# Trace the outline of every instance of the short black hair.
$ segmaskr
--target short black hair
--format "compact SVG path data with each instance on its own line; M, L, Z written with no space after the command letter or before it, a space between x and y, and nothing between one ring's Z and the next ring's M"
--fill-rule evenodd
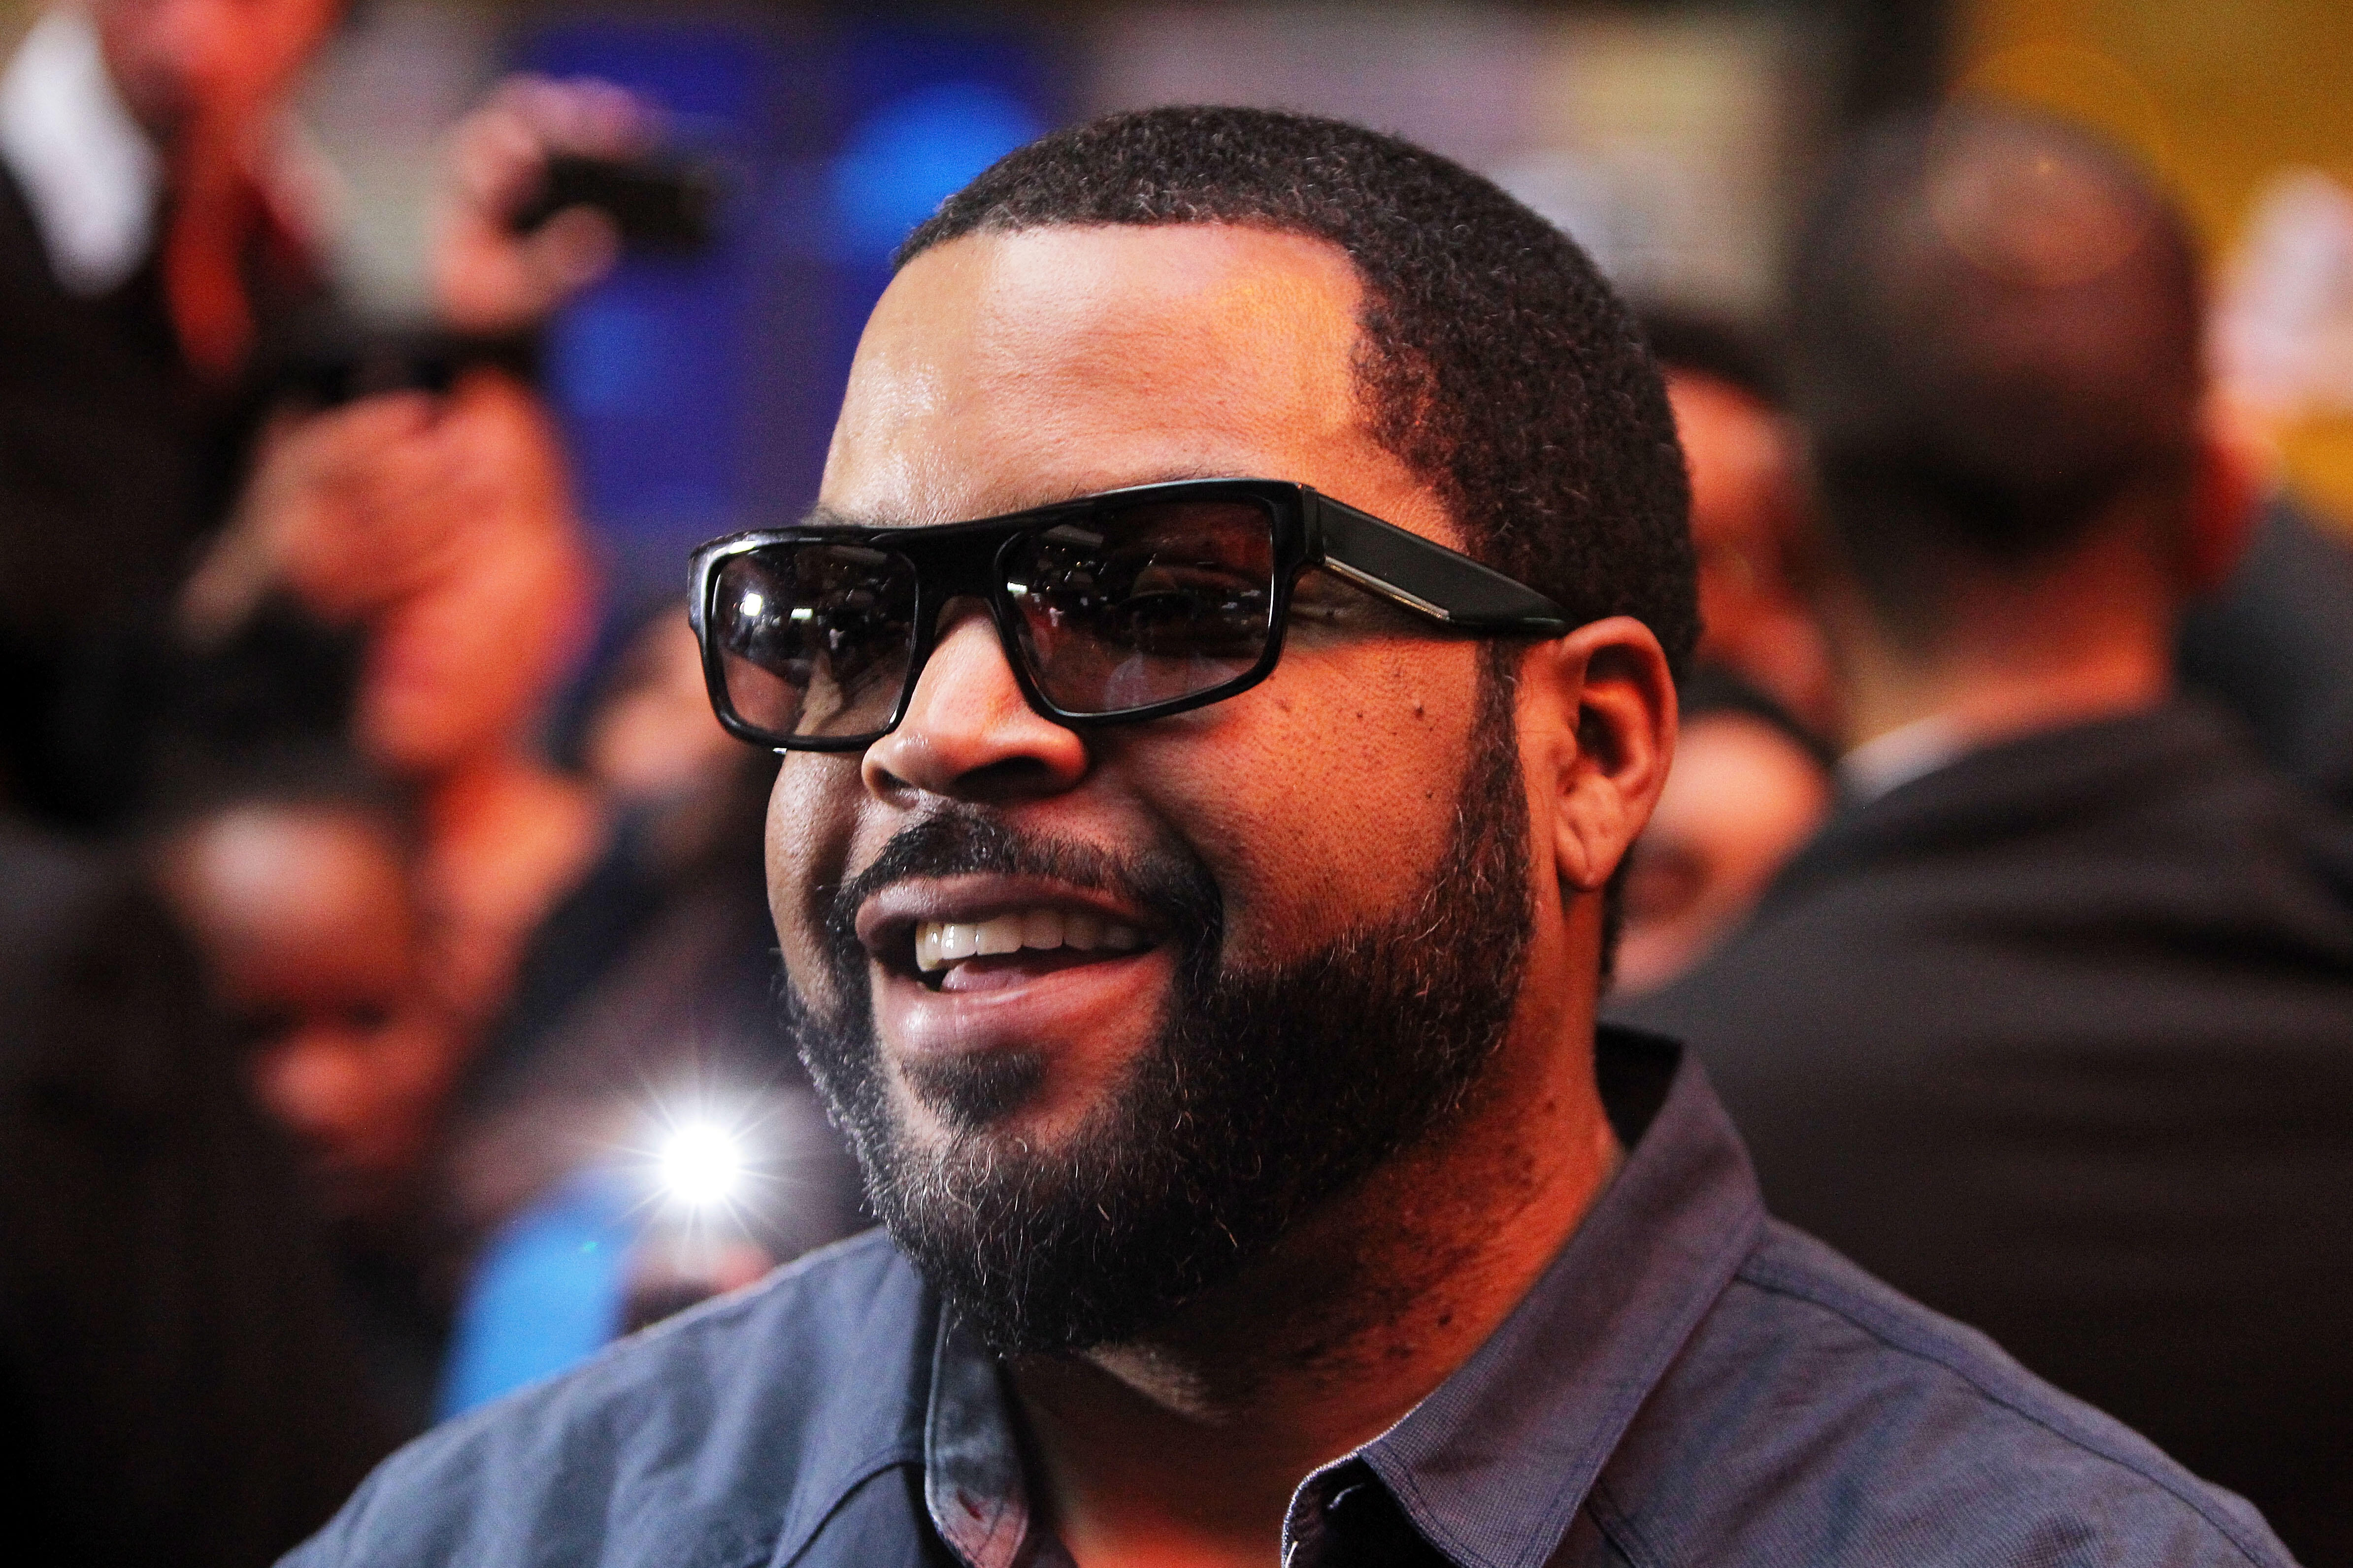
M2180 212L2137 162L2078 127L2021 110L1951 107L1888 122L1864 136L1843 161L1802 230L1794 258L1789 321L1789 403L1809 437L1828 531L1879 617L1915 641L1932 637L1950 566L1971 562L2000 569L2036 564L2065 551L2121 502L2137 501L2158 517L2186 505L2194 478L2203 376L2201 283L2197 248Z
M1651 626L1680 675L1696 638L1698 621L1684 468L1661 378L1630 313L1571 238L1482 176L1396 138L1329 119L1237 107L1166 107L1114 114L1050 134L1005 157L946 202L900 247L895 266L964 235L1067 226L1251 225L1325 240L1349 256L1365 289L1356 378L1375 437L1440 495L1474 556L1553 597L1581 621L1629 614Z

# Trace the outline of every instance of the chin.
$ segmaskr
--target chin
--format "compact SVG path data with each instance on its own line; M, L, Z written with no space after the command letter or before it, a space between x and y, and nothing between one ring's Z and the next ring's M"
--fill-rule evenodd
M1075 1135L1090 1117L1092 1099L1072 1085L1054 1083L1053 1063L1048 1053L1017 1047L927 1056L900 1064L896 1089L902 1124L920 1142L974 1146L999 1145L1025 1153L1045 1150Z

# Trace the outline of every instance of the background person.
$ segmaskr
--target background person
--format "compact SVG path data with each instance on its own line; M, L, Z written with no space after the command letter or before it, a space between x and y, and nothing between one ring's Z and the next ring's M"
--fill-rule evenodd
M348 761L325 755L246 755L216 775L208 794L185 800L154 836L159 879L203 959L213 1003L228 1025L256 1103L287 1132L302 1159L307 1189L332 1224L341 1312L369 1355L375 1402L406 1433L428 1426L447 1345L452 1268L442 1223L447 1104L474 1045L459 1015L432 983L427 925L417 897L414 830L396 794Z
M2268 497L2238 567L2220 590L2191 605L2183 616L2177 646L2177 668L2185 689L2227 707L2243 721L2261 754L2341 815L2353 818L2353 550L2343 531L2284 486Z
M301 345L346 338L318 261L327 207L325 177L284 112L298 77L342 16L341 0L66 0L45 10L0 76L0 787L19 808L82 833L115 829L140 805L153 760L144 726L190 651L169 631L182 584L229 515L271 498L267 478L248 483L257 437ZM553 148L610 153L639 144L643 114L612 89L524 82L505 88L460 130L433 262L440 324L463 332L518 331L603 268L615 252L611 224L576 208L524 235L510 227ZM396 438L408 427L396 416L346 437Z
M299 1182L292 1154L252 1102L234 1018L215 1007L198 953L155 889L134 868L0 819L0 1486L13 1552L29 1561L126 1568L170 1562L202 1568L253 1568L311 1531L404 1430L374 1397L367 1361L342 1308L323 1227Z
M1785 413L1777 351L1770 342L1709 317L1653 310L1643 318L1643 331L1663 372L1692 486L1691 525L1698 566L1703 630L1698 657L1746 681L1818 736L1834 735L1839 728L1838 692L1828 647L1811 595L1820 552L1798 437Z
M1613 999L1623 1000L1658 988L1691 968L1744 921L1782 866L1819 828L1833 805L1833 757L1829 748L1762 692L1719 668L1702 666L1681 685L1676 760L1657 806L1631 853L1623 892L1623 928L1611 978Z
M237 591L244 604L279 591L322 625L351 630L361 648L349 717L351 745L370 763L415 791L421 820L419 884L430 912L438 981L467 1017L484 1024L502 1006L530 934L597 858L607 825L594 790L554 766L540 740L542 718L592 630L595 579L563 456L544 409L512 376L487 367L468 373L447 395L393 394L293 421L264 445L251 506L214 552L252 584ZM190 585L193 599L226 595L209 570Z
M2353 1281L2353 1213L2326 1198L2353 1181L2353 844L2296 789L2257 761L2228 721L2170 696L2174 630L2185 602L2229 573L2246 525L2251 474L2207 401L2199 265L2179 216L2139 169L2080 133L2036 120L1961 109L1881 130L1846 162L1799 246L1792 314L1791 401L1809 429L1839 574L1830 597L1855 748L1841 763L1841 812L1775 880L1747 930L1627 1018L1690 1037L1753 1149L1763 1190L1787 1215L1933 1305L1991 1333L2032 1369L2113 1411L2259 1505L2307 1563L2353 1562L2353 1473L2334 1459L2353 1443L2353 1342L2328 1331Z
M0 784L20 805L86 828L125 808L135 786L114 765L126 739L119 724L84 724L72 704L104 688L87 667L162 618L197 541L219 522L235 495L255 416L248 376L259 347L324 301L311 235L314 201L278 112L298 70L336 24L337 0L100 0L49 8L0 75ZM90 746L75 741L93 729L112 732Z

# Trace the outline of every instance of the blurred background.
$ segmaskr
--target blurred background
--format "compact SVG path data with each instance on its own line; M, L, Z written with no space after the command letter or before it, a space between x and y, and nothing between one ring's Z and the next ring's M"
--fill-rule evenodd
M269 163L205 195L198 134L117 80L162 172L102 113L90 26L230 27L209 0L0 1L0 139L17 187L0 220L0 1255L25 1260L0 1307L0 1425L30 1447L0 1470L56 1505L61 1560L262 1562L316 1522L388 1444L862 1224L853 1173L774 1018L759 824L773 765L717 730L682 610L685 552L715 534L797 518L812 500L856 338L906 232L999 155L1053 128L1118 108L1206 100L1314 110L1391 131L1482 170L1579 239L1642 313L1669 370L1694 473L1710 668L1690 687L1677 778L1631 873L1622 993L1666 984L1729 932L1834 805L1843 706L1811 595L1820 563L1777 359L1791 238L1838 153L1867 124L1970 93L2042 108L2102 132L2180 200L2211 269L2208 356L2302 552L2186 660L2317 799L2353 806L2353 10L2337 0L1627 0L1605 4L1050 4L975 6L250 0L290 21L284 71L252 89L235 163L266 141ZM104 158L157 205L75 205L78 184ZM236 214L226 271L207 273L197 211Z
M1398 132L1489 173L1587 241L1618 279L1648 296L1746 314L1769 307L1779 233L1812 162L1846 117L1937 91L1949 46L1941 5L1445 5L898 7L471 5L386 0L358 7L312 74L300 110L341 190L332 267L353 309L390 321L427 310L427 225L447 130L496 77L513 68L615 80L661 106L675 141L712 159L723 186L712 244L700 256L634 258L554 321L545 377L576 467L583 510L612 568L616 591L670 585L684 547L755 519L795 514L811 497L848 360L897 241L943 197L1001 153L1055 125L1122 106L1209 100L1283 105L1359 119Z
M555 321L546 367L589 520L623 589L668 584L681 548L753 518L793 513L812 494L838 388L893 244L940 199L996 156L1050 127L1112 109L1164 101L1229 100L1335 113L1397 132L1487 173L1580 238L1622 287L1643 300L1757 319L1772 308L1782 238L1820 160L1855 122L1965 86L2056 108L2098 126L2147 158L2178 189L2233 283L2232 368L2293 419L2281 432L2293 470L2324 501L2353 504L2353 208L2337 182L2353 164L2353 103L2320 63L2353 51L2353 15L2324 0L1749 0L1591 4L1041 5L1029 6L607 5L372 0L354 8L310 73L299 111L337 186L331 267L353 310L391 322L427 310L427 222L446 132L496 77L513 69L605 77L662 106L677 141L713 158L724 183L713 245L695 258L635 258ZM0 27L13 38L40 7L9 0Z

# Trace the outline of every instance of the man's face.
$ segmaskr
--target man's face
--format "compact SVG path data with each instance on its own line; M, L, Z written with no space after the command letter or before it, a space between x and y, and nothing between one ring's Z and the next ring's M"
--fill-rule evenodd
M1718 710L1684 718L1680 730L1674 766L1633 857L1625 889L1625 922L1614 978L1621 998L1657 989L1688 970L1756 904L1777 872L1819 826L1831 805L1831 783L1822 765L1786 733L1750 715Z
M1704 630L1699 657L1734 668L1818 730L1832 728L1836 698L1822 635L1796 575L1807 525L1787 422L1756 396L1710 374L1670 367L1666 379L1692 485L1691 529L1697 559L1700 607Z
M244 1029L258 1098L296 1138L334 1214L371 1217L396 1205L426 1156L436 1119L461 1055L454 1023L428 994L418 970L418 938L406 867L386 825L359 808L258 804L228 809L180 836L167 853L167 882L206 958L216 999Z
M343 9L343 0L100 0L95 14L109 69L126 103L145 129L167 147L180 147L193 130L235 134L274 107L301 65L324 39Z
M1531 899L1525 787L1504 684L1482 676L1482 647L1401 626L1363 595L1311 574L1276 673L1243 696L1176 717L1079 735L1027 709L980 605L953 605L902 726L860 756L792 755L782 766L770 816L770 889L805 1048L849 1123L892 1231L1010 1349L1114 1338L1235 1265L1462 1100L1510 1016ZM911 262L887 291L862 339L822 487L828 510L862 522L938 525L1133 484L1217 475L1299 479L1451 545L1462 542L1432 494L1367 434L1353 381L1359 286L1344 256L1311 240L1241 227L1050 228L953 241ZM985 949L1022 931L1063 942L920 969L917 940L975 926Z
M1787 592L1780 571L1789 523L1791 479L1786 436L1772 411L1746 392L1706 374L1669 370L1668 385L1692 482L1691 528L1700 563L1703 618L1711 635L1746 637L1758 606Z

